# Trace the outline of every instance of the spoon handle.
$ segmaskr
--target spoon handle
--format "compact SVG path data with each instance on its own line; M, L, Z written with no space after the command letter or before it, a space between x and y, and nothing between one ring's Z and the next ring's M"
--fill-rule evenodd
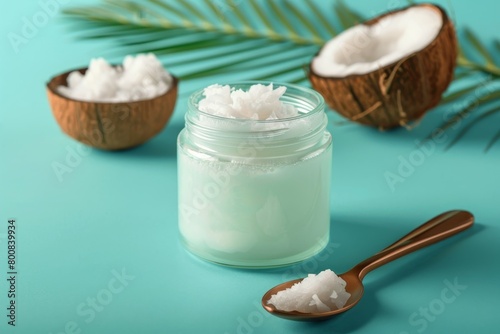
M472 226L474 221L474 217L470 212L458 210L446 212L435 217L418 227L394 243L390 245L378 253L360 263L350 270L357 273L358 277L361 279L369 272L379 267L400 257L447 238L460 232Z

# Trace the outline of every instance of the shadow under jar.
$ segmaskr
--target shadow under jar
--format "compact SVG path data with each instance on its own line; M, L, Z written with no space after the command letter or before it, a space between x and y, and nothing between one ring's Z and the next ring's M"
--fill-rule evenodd
M179 229L182 241L188 250L204 259L224 265L260 268L286 265L306 259L316 254L326 246L329 238L330 216L329 203L331 164L331 134L326 130L327 118L324 112L324 101L320 94L310 89L288 84L273 84L286 87L286 92L281 98L282 103L294 105L300 115L288 118L269 120L237 119L217 116L198 110L198 102L204 98L202 89L190 96L185 119L186 123L178 138ZM247 91L251 85L263 82L243 82L229 85L234 88Z

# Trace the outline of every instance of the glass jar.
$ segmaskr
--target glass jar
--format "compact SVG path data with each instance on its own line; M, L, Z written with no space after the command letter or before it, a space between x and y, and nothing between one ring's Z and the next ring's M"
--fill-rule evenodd
M178 138L179 229L182 241L188 250L204 259L226 265L242 267L268 267L285 265L303 260L321 251L328 244L330 220L329 200L331 165L331 134L326 130L327 118L324 112L324 100L320 94L310 89L290 84L274 84L275 87L286 86L286 92L281 98L282 102L294 105L299 112L298 116L283 119L269 120L236 119L217 116L200 111L197 107L200 100L204 98L203 90L193 93L189 99L184 128ZM264 82L243 82L229 85L237 89L248 90L251 85Z

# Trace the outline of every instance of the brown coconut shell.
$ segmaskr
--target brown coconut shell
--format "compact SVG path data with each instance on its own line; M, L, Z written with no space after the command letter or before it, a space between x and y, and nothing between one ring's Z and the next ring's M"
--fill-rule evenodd
M350 120L363 124L385 129L393 128L399 126L408 126L409 122L420 118L429 110L438 104L442 95L452 80L457 56L457 41L454 26L444 10L439 6L431 4L418 4L417 6L427 7L440 13L443 24L436 38L423 49L400 60L372 72L360 75L352 75L344 77L327 77L316 74L310 64L309 79L314 89L321 93L329 106ZM387 13L363 23L368 26L376 23L382 18L407 9L408 7Z
M129 102L118 102L114 103L81 101L64 96L58 92L57 87L67 85L67 78L71 71L53 77L47 84L47 93L53 115L63 132L80 142L93 147L106 150L117 150L131 148L142 144L157 134L165 127L173 112L177 98L178 84L178 79L174 77L172 84L168 91L152 99ZM85 68L76 70L83 74L88 70Z

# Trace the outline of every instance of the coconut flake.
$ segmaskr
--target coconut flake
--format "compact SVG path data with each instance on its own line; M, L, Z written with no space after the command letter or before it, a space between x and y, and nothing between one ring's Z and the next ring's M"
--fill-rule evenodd
M88 69L84 75L77 71L71 72L67 78L67 86L58 86L58 92L66 96L78 100L100 102L126 102L150 99L163 94L168 91L172 83L172 77L163 67L160 61L156 58L154 54L140 54L135 57L129 55L125 57L122 66L111 66L105 59L101 58L92 59Z
M306 278L289 288L271 296L267 303L275 306L277 310L288 311L297 311L305 313L326 312L335 309L342 308L346 303L351 295L345 290L346 282L332 271L328 269L321 272L317 275L313 274L309 274Z
M317 294L312 295L312 299L309 304L309 306L316 306L317 310L320 312L326 312L332 310L327 305L320 300Z
M253 85L246 91L225 85L214 84L204 89L204 94L205 98L199 101L198 106L199 110L209 114L229 118L261 120L283 119L293 117L298 115L298 111L293 105L284 103L280 99L286 91L286 87L282 86L273 89L272 83L267 86L260 84Z
M383 17L376 23L370 26L362 24L346 30L325 44L318 55L312 61L312 69L316 74L328 77L343 77L353 74L366 74L388 65L406 57L424 48L434 40L442 27L443 21L440 13L431 7L423 6L417 6Z

